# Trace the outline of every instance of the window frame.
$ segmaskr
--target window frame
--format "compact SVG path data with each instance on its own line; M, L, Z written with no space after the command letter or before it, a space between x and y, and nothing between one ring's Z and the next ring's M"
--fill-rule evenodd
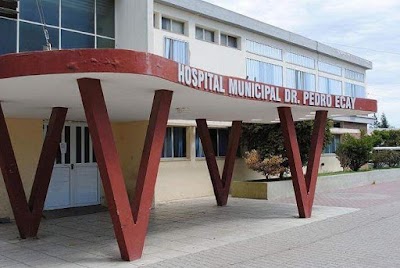
M64 49L63 44L62 32L73 33L92 38L94 39L93 49L100 49L105 48L98 45L104 42L108 41L114 46L107 46L106 48L115 48L115 30L112 36L102 35L98 33L98 27L99 11L98 4L99 0L94 0L94 10L93 8L94 15L93 19L94 29L93 33L89 32L81 31L63 27L62 22L62 6L60 3L58 6L59 13L58 20L56 24L57 25L49 24L46 25L48 29L56 30L58 33L58 43L55 42L55 38L51 38L50 42L52 45L52 50L57 50ZM27 52L21 50L21 34L20 28L22 23L28 24L32 26L38 26L43 27L43 24L31 18L22 19L20 14L17 19L9 19L16 22L17 23L16 44L16 48L14 53ZM44 36L40 36L40 39L43 39L43 46L46 46ZM43 49L38 50L28 50L31 51L43 51ZM7 19L7 17L1 16L2 19ZM115 24L115 11L114 13L114 26Z
M235 49L239 49L240 51L239 42L239 37L224 33L221 32L220 34L220 38L219 43L221 46L227 47ZM229 43L229 38L234 38L236 41L236 46L230 46ZM225 36L226 37L226 41L225 45L222 41L224 39L221 37Z
M224 158L226 157L226 153L225 155L220 155L220 131L222 130L226 130L228 139L227 140L227 147L229 143L230 130L231 132L230 128L209 128L209 132L211 130L216 130L216 144L217 152L214 152L215 156L218 158ZM204 151L202 142L200 137L198 134L197 128L196 127L195 134L195 158L198 159L204 159L205 157L206 156L198 156L197 147L197 141L199 141L199 143L201 150L202 154L204 155ZM211 133L210 135L210 136L212 140ZM213 145L213 140L212 143Z
M328 82L328 86L330 80L341 83L340 84L340 96L343 95L343 83L342 81L337 79L331 78L324 76L318 76L318 85L317 92L325 94L335 95L339 95L337 94L332 93L331 88L329 88L327 89L328 93L321 92L320 89L322 82L321 84L321 79L326 79Z
M338 147L341 142L341 135L337 134L334 134L331 143L328 144L324 147L322 155L335 155ZM334 149L333 151L329 150L332 148L333 145ZM329 149L328 151L326 150Z
M195 28L195 37L197 40L204 41L210 43L216 43L216 32L212 30L196 25ZM206 32L208 32L212 33L212 40L207 40L206 37ZM202 32L202 39L198 38L197 34L197 30L201 30Z
M163 155L164 151L162 151L161 158L162 161L182 160L189 160L190 153L188 150L188 127L180 126L167 126L167 130L169 127L171 130L171 147L172 157L164 157ZM175 156L174 132L174 128L180 128L185 129L185 137L184 135L185 141L185 156L181 157L177 157ZM165 140L163 144L163 150L164 148Z
M246 39L246 52L256 55L264 57L275 60L283 61L283 50L279 48L272 46L256 41L248 39ZM257 51L252 49L251 46L253 45L257 45L261 47L268 48L272 49L273 51L275 50L278 52L279 56L276 56L276 57L271 54L264 53L258 52Z
M305 86L305 74L311 75L314 76L314 89L298 88L296 86L291 89L301 90L302 91L317 92L317 81L318 77L316 74L308 72L301 70L290 68L286 68L286 85L288 84L288 72L290 71L294 71L295 77L295 81L296 85L297 77L296 72L300 72L303 73L302 78L303 78L301 82L302 82L301 84L304 88ZM292 87L288 86L287 87L291 88Z
M267 84L277 86L283 86L283 77L284 67L281 65L271 63L251 58L246 58L246 76L247 80L253 81L259 83ZM278 67L280 71L280 81L276 82L276 81L269 82L271 81L261 81L261 79L256 80L252 79L251 80L250 74L249 65L253 64L253 61L257 63L259 67L257 71L258 71L258 76L260 75L261 69L262 71L261 65L270 66L273 68ZM273 81L275 77L273 73L272 78ZM282 83L277 83L280 82Z
M173 61L175 60L166 57L166 43L168 39L174 42L175 41L181 42L185 43L186 49L186 56L187 62L185 63L178 62L185 65L189 65L190 63L190 59L189 42L187 41L178 39L169 37L170 36L165 36L164 39L164 44L163 53L164 53L163 57ZM177 62L176 60L175 62Z
M186 22L180 20L174 19L170 17L163 15L161 17L161 25L160 29L171 33L182 35L186 35L186 29L185 31ZM173 31L173 23L178 23L182 24L182 32L179 32ZM169 20L169 25L170 25L169 29L165 29L164 26L164 20Z
M303 55L299 54L289 51L288 50L285 54L285 59L286 63L298 66L312 70L316 70L316 64L317 60L308 56ZM313 62L312 67L307 64L303 64L298 62L296 62L296 60L292 60L291 56L294 59L297 57L297 58L303 60L309 60Z

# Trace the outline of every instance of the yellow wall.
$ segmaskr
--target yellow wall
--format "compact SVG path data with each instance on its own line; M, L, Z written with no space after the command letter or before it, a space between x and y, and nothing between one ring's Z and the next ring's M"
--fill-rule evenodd
M156 203L160 203L175 200L194 198L214 195L205 159L200 159L195 157L194 136L194 127L188 127L188 158L181 160L161 160L156 186L154 199ZM43 121L41 120L17 119L7 119L7 122L20 170L26 193L29 195L42 145L43 137L42 129ZM147 129L148 121L139 121L141 122L113 123L113 132L119 156L127 187L128 193L131 199L134 195L137 175ZM262 175L248 169L242 159L237 159L235 165L233 180L241 181L262 178ZM1 178L0 183L0 217L12 217L12 213L3 180ZM334 157L329 158L323 157L321 162L326 162L325 169L333 164L329 162L336 160ZM221 174L224 164L224 159L220 157L217 161ZM102 193L102 201L105 205L104 193Z
M194 128L189 126L187 133L188 149L187 147L188 159L173 160L165 159L161 160L156 186L154 199L155 203L208 196L214 195L205 159L196 159L194 152ZM126 182L129 196L132 198L134 194L136 180L145 138L148 122L142 120L141 122L113 123L113 129L115 140ZM246 168L243 160L239 159L236 162L233 180L239 180L261 178L260 174L253 172ZM225 160L222 158L217 161L221 174Z
M35 119L6 119L11 139L19 169L27 197L28 199L30 193L36 168L40 154L43 140L43 121ZM0 217L9 217L13 218L12 212L2 176L0 174Z
M112 124L114 137L117 148L119 155L120 161L124 176L128 193L130 198L134 196L137 175L140 163L140 160L144 144L144 141L147 129L148 121L137 121L139 122L120 123L116 123Z

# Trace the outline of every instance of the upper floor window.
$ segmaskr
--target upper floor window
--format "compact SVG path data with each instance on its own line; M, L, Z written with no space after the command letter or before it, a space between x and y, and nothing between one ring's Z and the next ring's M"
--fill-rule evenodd
M318 65L319 71L335 75L340 76L342 76L342 68L335 65L330 64L323 62L319 62Z
M342 82L338 80L331 79L323 77L319 77L319 87L318 92L323 93L337 95L342 95Z
M311 58L293 53L289 52L286 55L286 61L290 63L308 68L313 69L315 69L315 60Z
M186 151L186 128L184 127L168 127L166 131L163 148L162 154L162 158L183 158L187 156Z
M215 42L215 33L212 31L196 26L196 39L211 42Z
M316 84L315 75L313 74L307 73L302 71L290 69L287 69L287 87L295 89L298 89L311 91L315 91Z
M279 86L283 86L283 70L282 66L280 66L251 59L247 59L246 64L247 62L247 79L250 80L268 84Z
M364 82L365 76L363 73L361 73L347 69L345 71L345 77L349 79L361 82Z
M221 45L234 48L238 48L238 39L239 38L235 37L225 34L221 34Z
M366 96L366 91L364 86L357 85L349 83L346 83L344 95L347 96L361 98L365 98Z
M183 41L176 40L168 38L165 38L165 40L164 57L180 63L188 65L189 64L189 60L188 43Z
M52 49L97 48L115 48L114 0L45 0L42 4L46 24ZM7 39L0 49L0 54L11 52L40 51L47 45L43 31L43 25L38 12L35 0L19 1L19 16L18 20L7 20L0 17L0 28L1 32L7 34Z
M180 21L179 21L164 17L162 17L162 29L165 30L175 33L180 34L184 34L185 23Z
M0 55L3 54L14 53L16 52L17 36L17 24L16 20L4 18L0 17L0 33L4 36L2 39L2 43L0 46Z
M250 40L246 40L246 49L248 52L278 60L282 60L282 50L263 44L253 41Z
M214 152L217 157L221 157L226 156L228 143L229 135L229 129L210 129L209 131L211 138L214 151ZM202 157L206 156L204 154L202 145L201 140L197 132L196 133L196 157Z

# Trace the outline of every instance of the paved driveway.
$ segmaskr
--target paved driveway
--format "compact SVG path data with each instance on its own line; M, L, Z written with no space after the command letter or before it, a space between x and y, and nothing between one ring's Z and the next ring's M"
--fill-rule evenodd
M219 209L212 198L208 198L160 205L153 211L143 259L130 263L119 261L119 254L108 213L98 213L90 215L49 220L43 222L38 240L19 240L15 224L0 225L0 267L107 267L111 266L132 267L147 265L152 267L301 267L400 267L400 183L394 182L317 195L313 219L296 219L297 210L290 198L276 202L258 200L230 199L229 206Z

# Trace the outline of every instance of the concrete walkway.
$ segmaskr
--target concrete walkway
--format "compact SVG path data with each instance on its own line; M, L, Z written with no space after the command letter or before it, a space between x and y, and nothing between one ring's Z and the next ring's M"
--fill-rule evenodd
M230 199L229 206L224 208L218 208L212 198L201 199L167 204L159 206L153 211L150 228L143 259L130 263L120 261L116 242L113 237L112 227L107 213L43 221L39 240L19 240L15 224L0 225L0 267L107 267L111 266L132 267L144 266L155 267L330 267L400 267L400 182L394 182L357 188L329 193L317 194L316 205L312 219L296 219L297 210L291 199L287 199L273 202L256 200Z

